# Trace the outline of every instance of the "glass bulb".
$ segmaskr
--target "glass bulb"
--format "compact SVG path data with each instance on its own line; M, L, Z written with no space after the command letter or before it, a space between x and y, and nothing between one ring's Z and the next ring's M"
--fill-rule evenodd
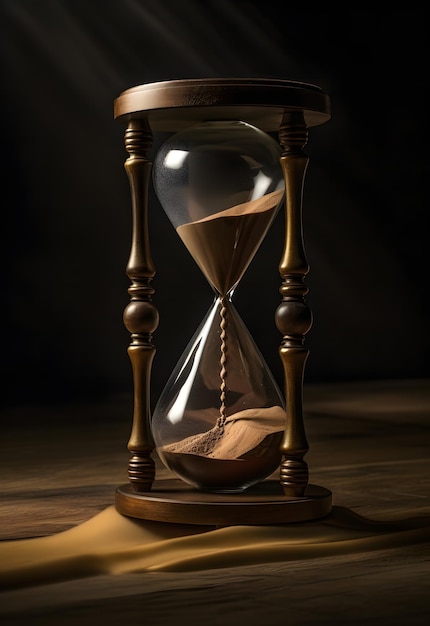
M218 121L191 127L171 137L161 146L154 161L153 176L155 189L161 204L180 237L210 283L220 294L224 294L235 287L246 270L276 214L284 193L284 182L279 160L281 155L280 147L272 137L248 123L240 121Z

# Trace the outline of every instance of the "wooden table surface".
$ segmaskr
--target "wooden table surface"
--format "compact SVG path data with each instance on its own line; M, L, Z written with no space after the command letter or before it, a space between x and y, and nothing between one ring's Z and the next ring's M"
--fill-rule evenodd
M423 543L398 548L293 562L230 568L226 571L205 571L193 578L183 574L145 574L144 583L136 574L61 582L53 595L53 584L0 593L0 618L4 610L5 624L122 624L127 623L168 624L174 614L176 625L204 617L206 624L235 624L239 618L245 625L310 624L381 624L384 619L391 624L425 624L430 618L430 545ZM305 421L310 450L306 457L312 481L333 491L333 504L344 507L372 520L395 520L430 516L430 379L362 382L304 386ZM4 541L51 535L85 522L114 503L115 488L127 481L128 441L131 423L131 397L125 396L87 404L6 407L1 410L0 539ZM59 591L63 601L55 604L53 597Z

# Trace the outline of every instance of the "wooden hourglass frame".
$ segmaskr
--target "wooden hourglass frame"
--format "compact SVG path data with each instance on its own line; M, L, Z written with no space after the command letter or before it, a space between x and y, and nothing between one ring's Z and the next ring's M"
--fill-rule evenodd
M312 315L305 299L308 290L304 283L309 268L304 249L302 215L303 189L308 158L304 151L309 128L330 120L330 104L328 96L317 86L294 81L271 79L190 79L145 84L123 91L114 103L114 118L128 125L125 134L125 148L129 155L124 165L130 182L133 217L132 245L126 272L131 282L129 289L130 301L124 312L124 325L132 335L128 350L133 372L134 398L133 419L128 448L131 454L128 467L129 483L116 489L115 504L118 511L127 516L155 521L207 525L266 524L306 521L324 517L331 512L332 494L327 488L309 484L308 466L304 458L309 449L305 431L303 411L303 384L304 370L309 351L303 343L312 323ZM155 350L152 338L160 320L153 299L155 291L151 283L156 271L151 256L148 228L148 193L153 165L149 158L155 132L172 133L212 120L239 120L278 137L281 150L280 163L285 184L285 244L279 265L281 301L275 313L275 323L282 336L279 352L284 372L285 402L285 426L280 447L279 479L265 479L241 493L213 493L196 490L179 479L156 480L156 463L152 457L155 447L151 424L150 391L151 373Z

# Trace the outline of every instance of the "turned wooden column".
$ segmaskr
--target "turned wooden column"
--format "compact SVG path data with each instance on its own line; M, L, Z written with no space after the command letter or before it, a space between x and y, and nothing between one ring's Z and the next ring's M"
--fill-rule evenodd
M152 166L148 156L152 143L152 134L144 118L130 121L125 134L125 146L130 157L124 162L130 185L132 204L132 239L131 250L126 272L131 281L128 291L131 300L124 310L124 323L131 336L131 342L128 348L133 374L134 396L133 423L128 448L132 455L128 465L128 475L131 484L136 491L145 491L150 490L155 477L155 464L151 454L155 447L151 431L150 385L152 363L156 350L152 342L152 334L158 326L158 312L151 300L155 289L150 285L155 272L150 250L148 227L148 190Z
M307 131L302 112L292 112L284 117L279 132L279 140L282 148L281 165L283 170L286 188L285 213L285 245L279 269L283 281L280 290L282 301L277 309L275 317L277 327L283 336L279 350L284 370L286 403L286 426L281 446L282 458L280 469L280 481L285 495L293 497L303 496L308 482L308 465L303 459L309 448L305 432L303 413L303 386L304 370L309 351L304 344L305 336L312 324L312 314L305 301L308 290L303 281L309 271L304 249L302 217L303 188L308 159L303 150L307 142Z

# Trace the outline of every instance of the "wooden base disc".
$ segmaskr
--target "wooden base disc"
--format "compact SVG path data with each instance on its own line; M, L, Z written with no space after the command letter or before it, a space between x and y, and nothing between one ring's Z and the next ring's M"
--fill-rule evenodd
M115 499L115 506L118 512L126 516L153 521L188 524L221 526L236 525L278 524L309 521L326 517L332 510L332 495L330 491L320 486L308 485L303 497L291 498L284 495L278 480L266 480L240 493L213 493L199 492L179 479L164 480L155 481L151 491L136 492L130 484L123 485L116 490Z

